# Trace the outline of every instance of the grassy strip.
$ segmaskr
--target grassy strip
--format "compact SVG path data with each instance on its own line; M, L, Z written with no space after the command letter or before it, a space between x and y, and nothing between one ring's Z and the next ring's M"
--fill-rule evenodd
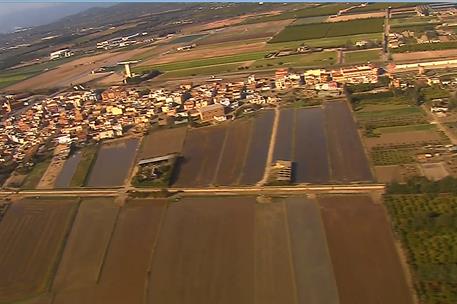
M335 51L327 51L325 52L320 52L308 54L302 54L294 55L271 59L261 59L254 62L252 66L255 68L272 67L276 66L278 67L283 66L287 67L322 66L327 66L335 64L336 62L337 55Z
M269 52L263 51L259 52L255 52L245 53L235 55L227 56L215 57L202 59L181 61L162 64L149 66L143 66L135 67L134 71L139 73L143 72L147 70L155 69L164 72L202 67L220 64L226 64L233 63L242 62L260 59L265 57L264 56Z
M35 164L35 165L32 170L27 176L24 182L21 187L21 189L35 189L38 184L49 166L52 160L51 158L48 159L42 162Z
M344 62L347 63L353 64L354 63L360 63L375 62L380 60L381 58L380 50L362 50L364 51L360 51L346 52L344 55Z
M396 133L400 132L421 131L427 131L436 130L436 126L431 124L419 124L415 125L399 126L389 127L385 127L376 129L376 132L382 134Z
M331 37L347 36L370 33L378 33L383 31L384 18L371 18L369 19L360 19L330 23L320 23L300 25L295 25L288 26L272 39L268 42L273 43L322 38Z
M416 162L414 156L415 154L415 148L398 149L398 148L394 149L376 148L378 149L373 149L370 153L371 158L374 165L391 165L408 164Z
M95 162L96 156L98 152L99 147L97 144L92 146L88 146L81 150L81 159L70 182L70 187L80 187L84 186L87 180L92 167Z
M167 78L171 78L184 77L202 75L216 75L226 73L234 72L238 71L238 67L244 63L240 62L238 63L224 64L208 66L188 69L176 70L165 73L160 79Z

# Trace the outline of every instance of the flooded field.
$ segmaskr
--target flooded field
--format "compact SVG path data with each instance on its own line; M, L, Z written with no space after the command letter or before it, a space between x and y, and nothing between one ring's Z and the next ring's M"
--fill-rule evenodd
M325 304L361 304L374 303L411 304L411 296L395 249L389 224L382 206L373 203L367 195L347 196L320 196L316 199L299 196L279 198L257 198L253 196L187 197L176 200L132 199L120 204L112 198L86 198L82 202L57 200L29 200L13 204L0 224L0 239L6 250L0 251L2 270L8 276L0 276L0 299L6 303L27 298L27 303L42 304L118 303L147 304L204 303Z
M178 163L177 178L173 185L177 187L204 187L214 183L218 163L227 129L227 125L220 125L222 126L200 128L189 131L185 141L182 156Z
M103 144L98 152L96 161L91 170L88 181L87 186L92 187L114 187L123 185L133 164L136 154L136 152L139 142L138 138L131 138L124 140L119 140L109 143Z
M249 149L247 154L242 176L240 180L240 184L245 185L253 185L262 179L265 169L266 162L268 154L274 117L274 111L270 110L266 110L259 113L255 120L250 140Z
M295 182L300 183L327 183L329 180L329 173L328 150L327 138L325 128L326 122L322 108L309 108L307 109L298 109L296 113L295 140L294 154L296 163L295 172Z
M173 187L203 187L217 185L253 185L262 179L265 168L269 146L274 115L272 110L260 111L256 118L229 122L222 125L195 129L188 131L183 150L183 155L179 163Z
M294 162L294 183L311 183L318 184L360 181L367 181L372 179L368 163L354 123L350 111L344 103L339 102L327 103L322 107L318 107L295 109L289 108L281 110L274 151L273 160L290 160Z
M249 141L251 135L253 120L249 120L241 120L235 121L229 125L225 142L215 183L217 185L237 185L243 169L245 162Z
M56 179L54 186L56 188L65 188L69 187L72 179L76 171L76 169L81 159L81 153L78 151L69 157L65 162L62 169Z

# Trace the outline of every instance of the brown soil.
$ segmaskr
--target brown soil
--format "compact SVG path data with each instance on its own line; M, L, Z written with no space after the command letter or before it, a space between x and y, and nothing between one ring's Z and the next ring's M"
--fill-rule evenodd
M413 303L411 294L398 256L394 244L394 240L382 205L375 205L368 196L321 196L319 200L324 224L327 234L327 239L338 287L341 304L356 304L377 303L404 304Z
M448 59L450 58L454 59L457 55L457 49L452 49L450 50L445 50L425 51L393 54L392 56L394 61L398 63L401 62L408 62L423 61L431 59L442 60Z
M76 201L56 200L49 201L43 200L25 200L13 203L0 223L0 242L2 250L0 250L0 303L8 303L30 298L44 292L51 282L55 268L58 264L60 257L60 253L66 234L70 227L76 205Z

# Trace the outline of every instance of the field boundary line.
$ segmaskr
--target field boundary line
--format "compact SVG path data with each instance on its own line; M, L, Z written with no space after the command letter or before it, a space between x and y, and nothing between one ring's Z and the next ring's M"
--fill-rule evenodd
M110 234L108 242L107 242L103 257L98 269L95 282L97 286L100 282L101 277L104 267L108 253L110 250L111 244L118 225L120 214L122 210L123 206L119 206L117 212L116 216L114 220L112 230Z
M287 207L285 201L281 201L283 213L284 221L284 225L286 236L287 245L289 261L289 266L291 274L292 280L292 285L294 296L293 294L294 302L297 304L299 303L298 298L298 292L296 278L295 268L294 266L295 264L292 252L292 249L290 236L290 229L287 211Z
M153 264L154 258L156 251L157 246L159 241L162 229L164 225L165 220L169 206L169 202L166 202L161 213L160 219L157 230L152 247L149 259L148 266L146 273L146 274L143 297L143 304L145 304L149 303L149 286L150 280Z
M226 146L227 142L227 139L229 135L230 130L231 130L230 126L228 126L225 131L224 140L222 144L221 150L219 154L218 161L216 165L213 177L210 183L211 185L215 185L216 183L216 182L220 168L220 167Z
M47 288L47 289L50 293L53 287L55 278L60 267L61 262L65 251L69 236L70 236L73 229L74 223L79 213L79 209L81 204L81 197L76 204L77 205L71 208L76 208L76 210L72 212L74 213L69 221L68 221L65 234L61 245L60 246L56 259L53 266L52 267L51 276L49 284Z
M268 153L265 165L264 172L262 179L257 183L257 186L261 186L265 184L267 182L270 172L270 168L273 158L274 150L275 144L276 146L277 131L279 123L279 116L280 111L278 106L276 106L274 110L274 119L270 137L268 152Z
M342 304L341 303L340 292L339 288L340 288L337 280L336 277L334 265L331 254L329 246L329 241L327 235L327 230L324 223L322 216L322 212L318 197L317 195L315 198L308 198L311 202L311 203L315 204L318 212L318 219L320 227L325 239L325 249L332 272L333 283L334 283L338 300L338 303Z
M246 151L245 151L243 160L241 168L242 168L242 169L235 183L237 185L239 185L244 175L244 170L248 156L250 149L251 144L252 142L252 138L254 133L255 123L253 119L249 118L249 122L250 126L249 131L250 134L249 135L248 141L246 147Z

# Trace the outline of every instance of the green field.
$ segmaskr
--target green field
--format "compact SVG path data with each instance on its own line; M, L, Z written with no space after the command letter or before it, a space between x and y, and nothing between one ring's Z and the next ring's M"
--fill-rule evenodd
M300 18L296 19L292 24L293 25L299 25L316 23L320 23L325 21L328 17L326 16L315 16L317 17L312 17Z
M414 107L407 107L403 108L388 110L381 111L363 112L356 112L357 121L364 127L368 129L374 129L386 127L401 126L411 125L426 124L427 122L424 114L420 108Z
M436 131L436 126L431 124L418 124L416 125L397 126L389 127L385 127L376 129L376 132L382 134L395 133L400 132L421 131Z
M327 51L323 52L320 52L308 54L302 54L280 57L281 58L265 59L261 59L254 62L251 66L252 68L257 69L272 67L278 67L282 66L289 67L319 66L327 66L335 64L336 62L337 55L335 51Z
M35 189L35 188L39 183L44 174L49 166L50 162L51 164L51 158L46 160L38 163L34 165L31 172L28 174L21 187L21 188L26 189Z
M384 18L372 18L370 19L362 19L330 23L319 23L299 25L294 25L288 26L272 39L268 42L274 43L322 38L331 37L347 36L370 33L379 33L383 31Z
M400 239L407 254L407 259L413 273L413 281L420 303L426 304L457 303L457 196L443 194L439 195L385 195L385 203L392 219L395 232Z
M259 52L255 52L245 53L234 55L192 60L174 62L163 64L148 66L140 66L133 68L134 72L139 73L149 70L156 69L162 72L168 72L178 70L197 68L215 65L250 61L259 59L263 58L269 52L263 51Z
M381 50L362 50L364 51L359 51L345 52L344 55L344 63L352 64L357 63L362 63L375 62L380 61L381 57Z
M300 41L294 41L278 43L270 44L267 45L267 49L272 50L284 49L289 48L295 48L303 44L312 47L332 48L337 47L341 47L345 46L349 44L353 45L356 42L361 40L382 41L382 33L372 33L368 34L364 34L347 36L333 37L326 38L312 39Z
M409 164L415 162L415 148L374 148L370 153L370 157L374 165L379 166L388 165L392 165Z
M412 16L414 17L400 18L396 18L390 19L389 25L390 24L393 28L397 27L408 26L422 25L425 24L434 23L438 21L439 20L435 17L429 16Z

